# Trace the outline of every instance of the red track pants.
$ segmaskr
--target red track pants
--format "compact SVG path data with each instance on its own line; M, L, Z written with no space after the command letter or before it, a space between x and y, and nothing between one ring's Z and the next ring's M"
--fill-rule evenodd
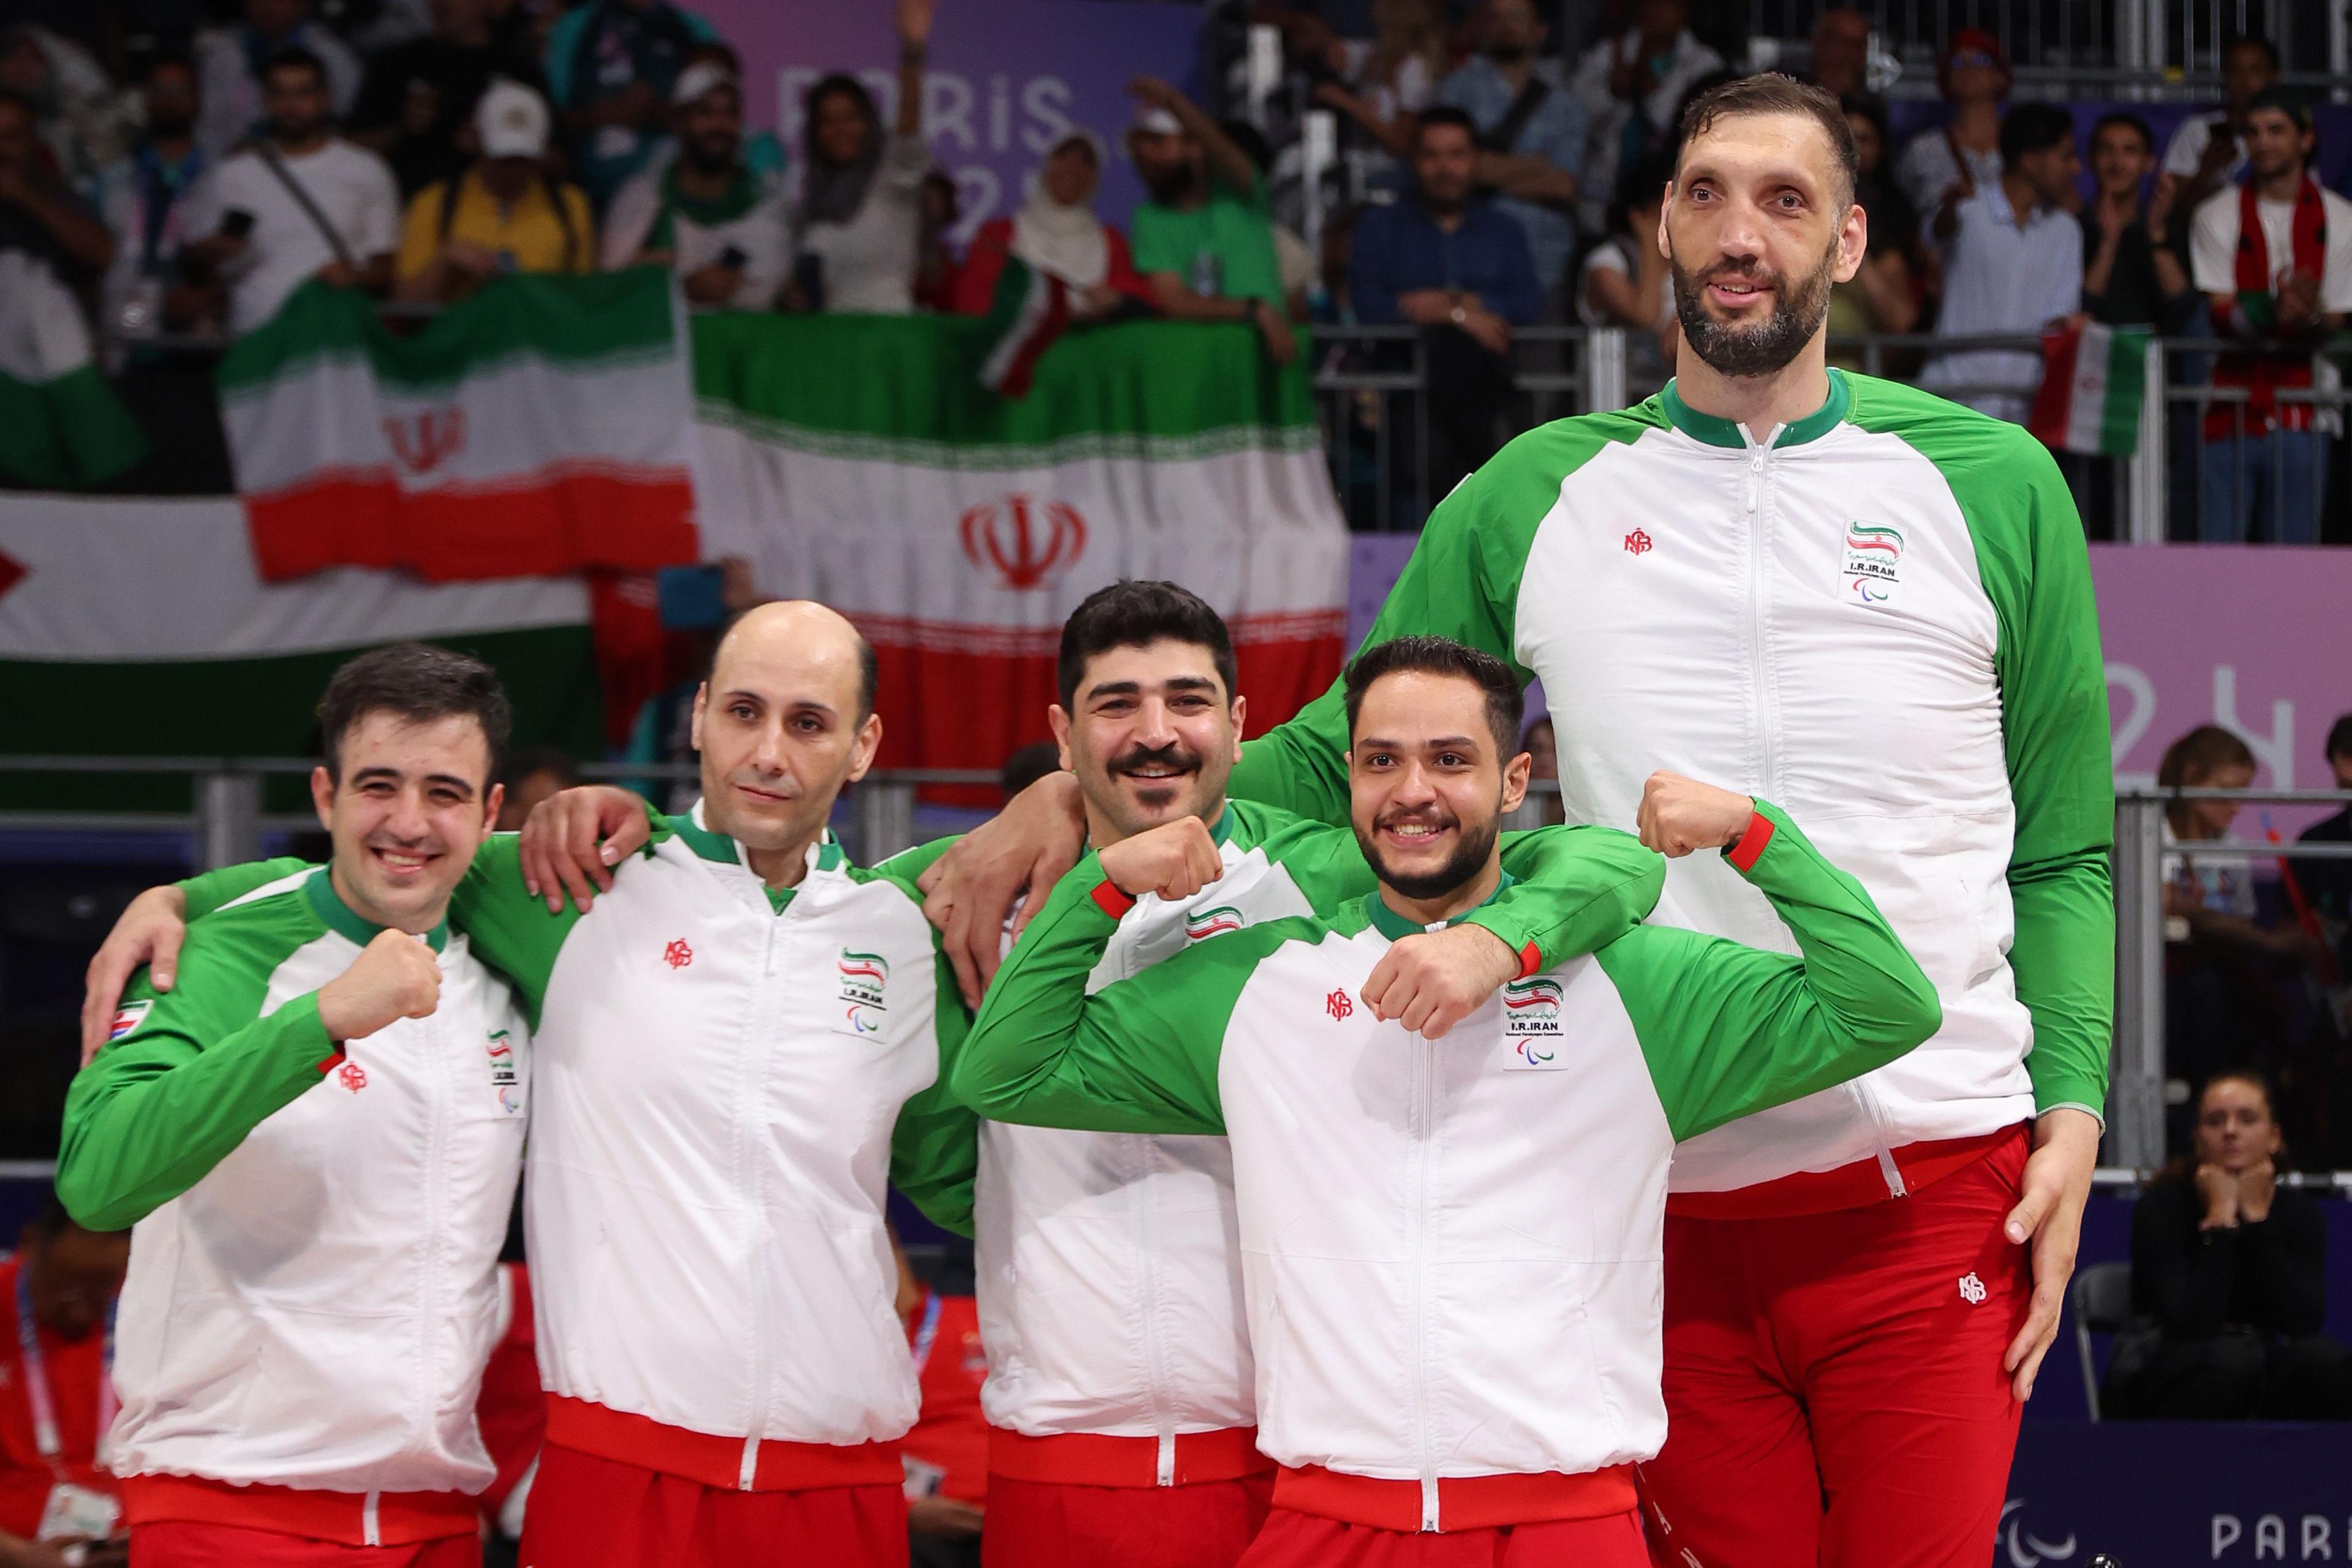
M901 1488L886 1484L820 1487L801 1490L744 1491L712 1487L695 1480L587 1454L551 1443L544 1447L529 1503L520 1560L524 1568L906 1568L908 1556L906 1502Z
M460 1536L395 1547L372 1547L342 1544L270 1531L194 1521L164 1520L133 1526L130 1532L130 1568L481 1568L481 1544L476 1536Z
M1916 1194L1856 1208L1789 1218L1700 1220L1670 1215L1665 1227L1664 1389L1670 1425L1664 1449L1643 1471L1658 1561L1676 1568L1983 1568L1996 1531L2021 1414L2000 1363L2029 1310L2032 1283L2028 1248L2007 1242L2001 1226L2018 1199L2029 1142L2022 1134Z
M1169 1487L1106 1487L990 1477L982 1542L982 1568L1092 1568L1109 1563L1123 1568L1234 1568L1267 1516L1274 1478L1268 1475Z
M1596 1519L1559 1521L1441 1532L1412 1532L1336 1521L1294 1510L1276 1508L1238 1568L1643 1568L1647 1561L1640 1516L1631 1511Z

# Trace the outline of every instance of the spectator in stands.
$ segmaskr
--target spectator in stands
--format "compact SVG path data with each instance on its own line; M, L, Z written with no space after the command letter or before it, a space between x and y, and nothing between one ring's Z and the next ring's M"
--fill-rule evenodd
M1129 152L1150 197L1134 212L1133 258L1163 314L1181 321L1251 322L1260 333L1268 355L1286 363L1297 351L1286 317L1286 300L1268 216L1265 184L1254 162L1201 110L1168 82L1138 77L1129 85L1140 106L1129 135Z
M293 47L271 58L261 71L267 122L262 135L205 175L187 199L189 230L208 237L184 244L183 253L201 268L216 268L228 286L230 331L240 336L267 321L302 282L314 277L336 286L382 292L389 282L401 223L397 190L391 172L380 156L332 134L327 68L314 53Z
M162 329L186 330L217 310L212 291L187 281L180 268L180 249L190 235L184 214L189 194L208 165L193 135L199 103L193 63L183 56L159 55L148 64L141 86L145 132L129 155L103 170L97 184L97 206L114 240L113 258L101 293L103 321L128 338L143 337Z
M676 156L666 164L640 172L614 199L602 238L602 265L608 270L636 264L664 265L677 273L689 302L761 311L774 307L788 274L791 251L787 205L779 184L755 176L741 162L741 98L739 82L717 65L702 61L678 75L672 89Z
M1822 10L1816 18L1810 37L1809 66L1805 79L1843 100L1869 93L1868 72L1873 27L1863 13L1850 5L1834 5Z
M520 831L536 805L563 790L583 783L579 764L568 752L553 747L535 747L515 750L505 761L501 773L504 795L496 831Z
M1011 217L993 219L977 231L950 289L948 309L965 315L987 315L1006 260L1016 258L1030 268L1058 278L1068 287L1071 313L1081 319L1102 319L1130 306L1148 309L1153 300L1150 285L1135 269L1127 239L1116 227L1104 224L1093 210L1104 152L1092 132L1074 127L1048 149L1045 161L1031 175L1024 203Z
M264 118L271 118L263 74L268 62L287 51L302 51L317 62L326 87L320 120L322 124L349 114L362 81L360 62L341 40L310 17L310 0L245 0L243 23L199 35L195 50L201 107L195 139L208 159L218 163L262 129Z
M1700 79L1727 68L1721 55L1699 42L1689 27L1690 0L1634 0L1633 25L1620 37L1596 44L1582 59L1571 89L1591 121L1581 185L1586 222L1598 227L1622 177L1651 153L1671 144L1678 132L1675 117Z
M2247 403L2214 405L2206 416L2199 538L2207 542L2243 542L2260 517L2276 543L2311 543L2316 541L2324 418L2307 403L2281 402L2279 392L2312 386L2311 350L2341 330L2352 307L2352 203L2321 187L2309 168L2315 142L2309 109L2275 87L2257 95L2246 114L2247 183L2212 196L2194 211L2190 237L2191 272L2218 334L2254 345L2249 352L2221 355L2214 369L2215 386L2245 389Z
M773 131L766 129L748 130L743 139L741 157L745 166L761 178L782 182L789 163L784 147ZM719 66L727 74L740 80L743 75L740 58L735 50L722 40L713 39L696 43L686 54L686 66L707 62ZM659 157L667 157L674 143L665 139Z
M1671 374L1681 340L1670 266L1657 243L1665 186L1673 173L1673 153L1653 153L1627 174L1620 201L1611 207L1609 233L1588 253L1582 265L1577 297L1579 319L1588 327L1622 327L1628 330L1627 393L1638 400L1661 389Z
M2324 1335L2326 1225L2316 1199L2277 1180L2284 1146L2266 1083L2256 1074L2232 1070L2207 1080L2197 1106L2194 1159L2170 1169L2143 1192L2132 1215L2132 1296L2140 1321L2120 1337L2103 1392L2103 1409L2113 1416L2192 1419L2352 1420L2352 1351Z
M2143 206L2142 186L2155 166L2154 136L2147 122L2136 114L2121 111L2107 113L2094 126L2091 162L2098 194L2081 219L2086 266L2083 287L2083 309L2092 320L2110 324L2151 326L2167 334L2185 331L2200 303L2177 250L2168 244L2167 214Z
M1540 794L1530 789L1528 799L1538 806L1543 824L1559 826L1566 822L1565 802L1557 788L1559 777L1557 735L1553 720L1548 714L1529 722L1523 735L1520 750L1530 756L1529 784L1549 783L1556 787Z
M46 1568L79 1562L91 1568L122 1568L128 1558L120 1523L119 1482L97 1459L102 1417L112 1406L107 1385L111 1346L108 1330L128 1262L129 1234L91 1232L72 1222L53 1194L21 1232L16 1252L0 1264L0 1307L13 1331L0 1338L0 1400L14 1407L0 1416L0 1563ZM65 1550L73 1537L88 1542L86 1555L68 1556ZM55 1427L49 1442L39 1432L45 1413Z
M2000 142L2003 121L2001 108L2012 86L2012 70L1996 37L1979 28L1969 27L1954 32L1937 67L1941 95L1952 109L1947 124L1915 135L1906 145L1896 164L1895 179L1916 211L1935 213L1956 186L1963 198L1996 184L2003 170Z
M494 78L504 78L537 89L543 82L537 63L499 44L489 21L488 0L432 0L432 32L385 50L371 60L352 118L351 139L385 157L406 200L431 184L457 177L468 161L459 133L476 121L476 107Z
M905 1324L921 1392L918 1420L902 1440L913 1568L979 1568L987 1487L989 1429L980 1401L988 1367L973 1295L946 1295L919 1279L894 1238L898 1268L898 1312Z
M0 93L0 250L21 250L43 262L59 281L73 286L105 271L112 259L114 242L106 224L79 201L58 175L48 151L38 136L37 110L26 99Z
M1917 216L1888 170L1888 123L1885 103L1871 95L1849 95L1842 102L1858 154L1854 199L1867 216L1867 247L1864 260L1853 279L1833 285L1829 307L1830 362L1856 372L1865 368L1865 356L1858 350L1840 347L1838 340L1873 333L1906 334L1916 327L1921 310L1922 269L1917 264ZM1890 374L1896 368L1881 359L1881 373Z
M1372 0L1375 36L1370 41L1328 37L1324 62L1332 74L1315 88L1316 101L1339 110L1362 129L1382 154L1373 169L1376 179L1412 156L1413 119L1429 102L1449 63L1446 19L1437 0Z
M79 45L47 28L25 23L0 34L0 90L25 98L37 110L39 135L54 158L59 177L71 188L87 189L100 172L124 155L131 142L131 128L122 100L100 61Z
M1477 148L1474 123L1464 110L1438 105L1420 116L1414 156L1415 192L1404 201L1364 210L1356 223L1349 290L1358 321L1369 325L1412 324L1422 329L1431 447L1429 480L1433 496L1442 494L1499 449L1498 424L1512 386L1510 330L1534 322L1540 310L1540 295L1527 239L1515 222L1476 195Z
M870 95L854 77L840 74L822 79L808 90L803 150L807 163L793 237L799 258L793 284L801 308L843 313L910 313L919 258L921 189L931 161L920 133L923 83L933 0L898 0L896 21L899 49L896 117L887 135Z
M1576 204L1584 179L1587 112L1561 82L1552 61L1538 59L1548 32L1531 0L1495 0L1486 9L1480 51L1438 84L1433 101L1465 110L1478 129L1480 150L1478 184L1495 195L1499 210L1519 224L1528 241L1543 300L1542 320L1559 319L1561 290L1577 240Z
M584 192L559 177L549 161L551 115L545 100L530 87L498 79L478 98L474 117L475 140L481 155L472 165L425 186L407 205L396 268L396 298L444 303L468 296L490 278L504 273L582 273L596 269L597 238Z
M2236 183L2247 167L2245 135L2249 112L2255 97L2278 84L2282 65L2275 47L2261 34L2246 34L2232 39L2222 52L2224 106L2220 110L2189 118L2178 128L2165 150L2157 192L2157 205L2168 216L2189 217L2219 191Z
M570 143L572 171L601 213L629 180L656 162L667 144L675 84L695 46L719 37L707 20L667 0L593 0L564 14L550 37L545 71L550 94Z
M1936 330L1937 338L2043 332L2074 316L2080 310L2084 275L2082 226L2065 205L2073 198L2080 168L2072 114L2057 105L2027 102L2011 110L2000 127L1999 177L1969 195L1965 181L1948 187L1930 223L1930 235L1942 254L1943 301ZM2037 349L1945 352L1931 359L1919 384L1931 389L1949 388L1957 399L1999 418L2022 423L2040 379L2042 361Z
M1307 319L1309 297L1318 272L1317 256L1302 236L1275 214L1269 203L1268 231L1274 245L1277 274L1286 310L1293 322ZM1250 160L1261 182L1271 191L1275 176L1275 152L1266 135L1245 120L1227 119L1218 122L1220 131Z
M2352 860L2301 858L2292 861L2292 870L2336 952L2336 981L2340 986L2352 980ZM2352 711L2337 716L2326 735L2324 751L2333 775L2333 788L2352 791ZM2299 843L2352 844L2352 805L2347 805L2302 832Z

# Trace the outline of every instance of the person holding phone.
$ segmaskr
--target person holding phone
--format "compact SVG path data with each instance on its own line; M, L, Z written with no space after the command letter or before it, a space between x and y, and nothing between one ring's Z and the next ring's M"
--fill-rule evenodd
M689 66L678 75L670 98L678 153L668 164L642 174L621 189L608 215L601 249L602 266L608 270L640 264L664 265L676 272L690 305L758 310L772 308L786 279L791 258L788 209L779 184L751 171L742 160L742 101L739 79L722 63L707 59Z

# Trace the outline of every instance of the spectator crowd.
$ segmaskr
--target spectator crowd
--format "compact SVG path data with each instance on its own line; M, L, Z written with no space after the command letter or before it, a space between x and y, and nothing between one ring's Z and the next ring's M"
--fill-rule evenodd
M739 59L706 19L664 0L420 0L338 10L330 27L305 0L200 0L235 15L197 28L199 0L183 0L187 26L107 40L116 74L84 43L33 22L0 33L0 243L80 293L110 342L242 334L313 277L425 307L461 300L496 275L667 266L693 304L742 310L988 313L1009 260L1063 279L1077 321L1140 314L1249 324L1275 362L1293 358L1307 322L1415 328L1431 391L1430 489L1436 492L1500 443L1515 370L1558 368L1515 333L1565 322L1628 329L1630 391L1646 395L1670 374L1680 333L1675 285L1653 239L1687 101L1732 68L1693 28L1692 0L1626 0L1586 47L1558 47L1559 8L1531 0L1238 0L1222 9L1277 33L1297 102L1337 116L1347 198L1305 223L1294 111L1223 121L1163 80L1139 77L1117 146L1079 127L1047 149L1017 205L958 246L956 184L933 164L921 114L934 0L898 0L898 75L886 107L856 75L827 75L782 111L800 121L795 147L746 122ZM2000 37L1975 26L1952 32L1937 65L1941 121L1897 143L1863 12L1828 7L1799 57L1811 80L1842 98L1858 146L1869 251L1830 301L1836 335L1931 333L1952 350L1886 351L1871 363L2007 419L2023 420L2043 374L2031 339L2091 323L2229 339L2231 350L2187 367L2214 388L2189 447L2199 538L2315 541L2336 416L2311 360L2352 310L2352 209L2318 182L2311 109L2282 88L2275 47L2249 34L2222 48L2224 101L2160 142L2146 119L2122 109L2083 127L2060 105L2012 100L2014 71ZM1095 210L1102 174L1123 156L1149 192L1124 233Z

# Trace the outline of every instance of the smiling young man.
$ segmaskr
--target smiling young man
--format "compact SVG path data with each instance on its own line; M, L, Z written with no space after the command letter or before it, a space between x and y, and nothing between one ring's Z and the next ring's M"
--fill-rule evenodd
M412 643L362 655L337 671L320 708L326 762L311 776L315 806L334 844L331 864L247 871L264 885L191 925L171 991L134 984L102 1049L69 1091L60 1152L58 1193L78 1221L97 1230L135 1226L113 1370L122 1405L109 1441L137 1562L160 1568L329 1563L364 1568L459 1568L480 1562L474 1497L495 1474L473 1419L476 1391L498 1331L497 1265L521 1161L530 1053L520 1005L446 921L450 897L496 817L498 758L509 731L509 706L489 668L463 656Z
M1554 422L1523 435L1438 506L1370 637L1447 634L1541 678L1556 720L1560 782L1569 821L1630 825L1654 763L1781 802L1870 892L1941 994L1945 1026L1924 1048L1862 1079L1698 1136L1676 1152L1667 1237L1665 1384L1674 1436L1644 1476L1676 1528L1675 1549L1740 1568L1973 1568L1998 1518L2022 1402L2055 1331L2097 1147L2112 1011L2111 779L2103 663L2082 528L2054 462L2027 433L1909 388L1825 366L1826 298L1865 252L1851 133L1833 100L1780 77L1732 82L1696 100L1660 226L1684 335L1676 381L1637 407ZM935 868L933 896L962 920L1061 874L1081 847L1072 792L1046 780ZM1336 690L1251 746L1232 791L1336 822L1347 804L1345 705ZM1700 856L1671 868L1658 919L1785 952L1790 922L1718 859ZM1997 1266L1978 1263L1985 1236L2008 1237Z
M534 1094L527 1218L548 1435L527 1514L521 1561L545 1568L817 1563L846 1568L902 1568L908 1550L898 1441L918 1415L918 1383L893 1302L896 1275L882 1209L887 1180L942 1225L968 1230L975 1121L939 1086L966 1019L909 887L849 864L824 826L842 788L866 773L880 740L872 651L845 618L815 604L785 602L751 610L723 637L693 712L704 797L688 815L660 818L648 845L582 909L551 910L525 881L519 839L492 837L456 894L452 910L480 952L516 980L542 1047ZM236 879L220 873L181 887L192 910L236 891Z
M1671 929L1645 927L1508 985L1434 1042L1364 1001L1390 956L1540 884L1513 888L1499 848L1499 821L1523 796L1531 759L1515 752L1521 711L1517 679L1498 660L1444 639L1410 637L1370 648L1348 671L1352 836L1379 882L1363 899L1329 912L1259 921L1131 973L1104 973L1105 956L1138 900L1188 893L1229 873L1207 826L1191 816L1108 846L1063 880L996 980L957 1070L955 1089L991 1118L1133 1134L1229 1134L1262 1449L1280 1464L1272 1514L1242 1568L1347 1563L1374 1568L1489 1563L1514 1568L1638 1568L1647 1560L1632 1471L1665 1436L1657 1362L1659 1237L1674 1139L1883 1064L1934 1031L1935 993L1863 893L1772 807L1687 780L1654 777L1644 805L1644 837L1675 856L1716 847L1799 931L1802 961Z

